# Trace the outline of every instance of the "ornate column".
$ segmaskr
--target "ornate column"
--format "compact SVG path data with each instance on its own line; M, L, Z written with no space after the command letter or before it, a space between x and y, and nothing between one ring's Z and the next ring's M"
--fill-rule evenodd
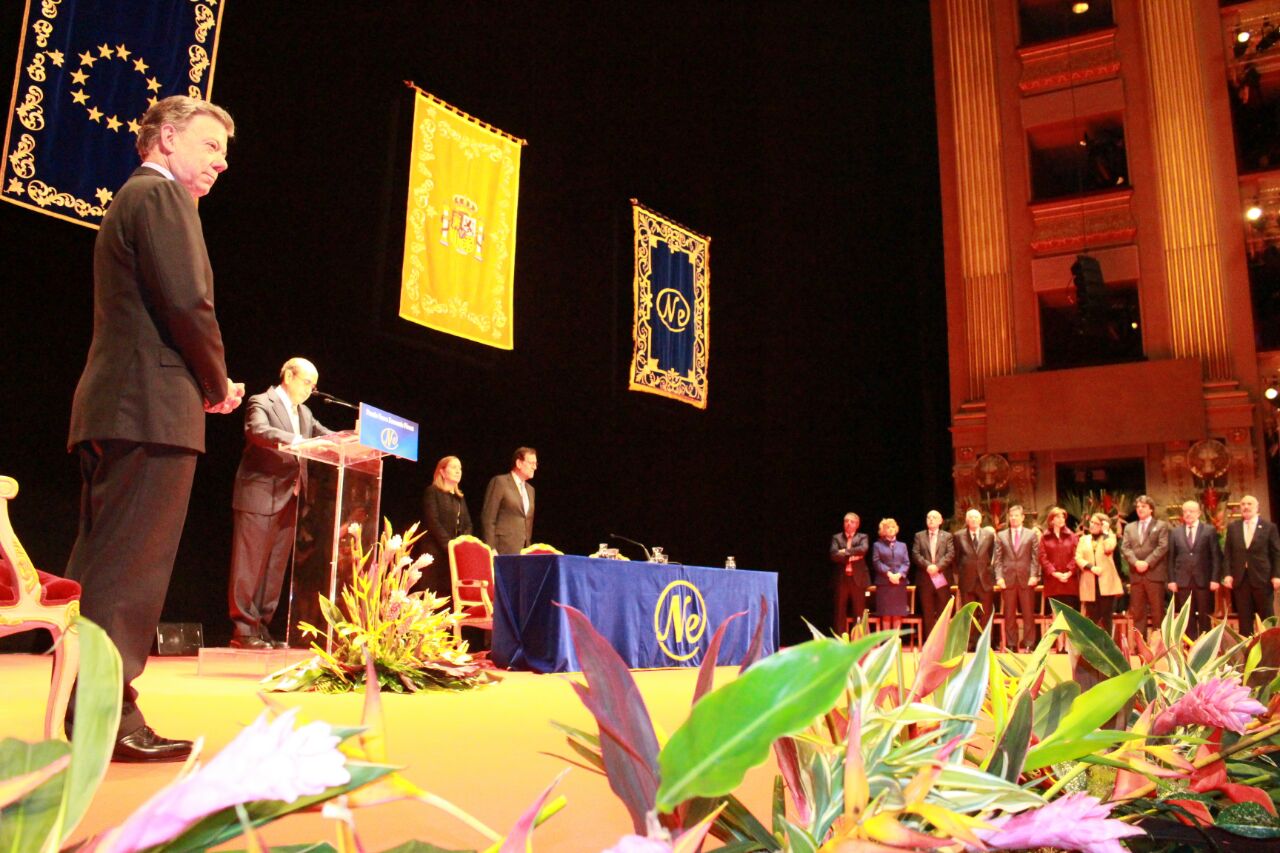
M998 103L996 58L992 36L995 30L991 0L947 0L947 40L955 134L951 141L956 163L960 233L960 256L966 320L965 325L969 383L966 393L969 400L983 399L986 377L1012 373L1015 363L1011 293L1012 284L1010 252L1008 248L1006 191Z
M1213 168L1204 98L1205 86L1195 27L1195 3L1163 0L1140 0L1141 37L1147 64L1156 187L1166 275L1173 356L1200 358L1208 380L1231 380L1219 244L1219 225L1214 201Z

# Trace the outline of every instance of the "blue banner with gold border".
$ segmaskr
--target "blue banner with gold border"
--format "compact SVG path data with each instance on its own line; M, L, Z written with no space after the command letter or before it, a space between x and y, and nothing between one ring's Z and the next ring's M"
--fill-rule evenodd
M629 389L666 396L700 408L706 408L708 391L709 327L709 238L698 234L632 200L635 251L633 349Z
M12 98L5 125L3 177L0 181L0 199L62 219L97 228L116 190L139 164L135 133L146 110L159 99L179 93L206 100L211 94L220 23L226 0L27 0Z

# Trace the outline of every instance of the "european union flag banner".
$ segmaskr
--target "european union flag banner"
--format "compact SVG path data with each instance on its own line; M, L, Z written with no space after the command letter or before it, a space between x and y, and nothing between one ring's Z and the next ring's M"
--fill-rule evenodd
M662 395L705 409L707 404L709 341L709 237L699 235L632 200L635 249L633 351L629 389Z
M416 88L399 316L432 329L502 349L514 349L512 312L520 156L524 142L463 113L439 99Z
M27 0L13 97L6 120L1 199L62 219L97 228L115 192L137 166L136 135L142 115L157 100L177 93L207 100L212 87L220 20L227 0Z

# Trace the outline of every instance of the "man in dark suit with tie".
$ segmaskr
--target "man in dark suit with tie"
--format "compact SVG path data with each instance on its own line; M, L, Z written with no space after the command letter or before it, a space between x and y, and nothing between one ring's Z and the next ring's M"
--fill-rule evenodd
M293 548L299 496L305 496L307 473L305 462L276 448L281 444L288 445L332 432L316 420L305 403L317 385L319 373L310 361L297 357L289 359L280 370L280 384L249 398L245 415L245 446L236 476L232 500L234 525L228 597L233 631L231 647L262 650L278 645L270 635L269 627L278 605L288 560Z
M995 587L1002 595L1004 625L1003 644L1006 648L1012 646L1020 652L1030 652L1035 642L1035 623L1034 590L1039 582L1039 540L1036 532L1023 528L1024 510L1020 505L1013 505L1007 511L1008 526L997 535L994 559L995 575ZM1017 625L1019 613L1021 617L1021 629Z
M1222 559L1216 529L1200 520L1201 510L1198 502L1190 500L1182 505L1183 523L1170 533L1170 581L1167 588L1174 594L1174 606L1180 610L1188 599L1192 601L1188 633L1193 639L1210 628L1213 608L1213 593L1218 590Z
M1241 518L1228 523L1225 540L1225 561L1226 567L1223 585L1231 590L1241 633L1247 635L1253 633L1255 617L1268 618L1271 614L1274 591L1280 589L1280 532L1275 524L1258 517L1258 499L1251 495L1245 495L1240 502Z
M981 625L993 616L994 604L995 574L993 565L996 537L993 528L981 526L982 512L975 508L966 512L966 528L954 536L954 541L958 571L959 605L963 605L975 600L980 605L976 617Z
M486 490L481 517L481 527L484 540L500 554L519 554L522 549L531 545L534 519L534 489L528 482L537 471L536 449L522 446L514 452L511 472L493 477Z
M1135 499L1136 522L1130 522L1124 528L1120 550L1130 570L1130 613L1133 627L1145 640L1150 630L1159 630L1164 618L1166 586L1169 582L1167 564L1170 530L1166 522L1154 516L1156 506L1153 499L1145 494Z
M867 535L859 532L860 518L856 513L850 512L844 515L842 532L833 535L829 548L829 558L834 565L833 586L835 597L833 620L833 629L836 634L844 634L850 621L858 622L865 611L867 592L871 582L866 560L869 545Z
M216 104L176 95L156 102L143 116L136 144L143 163L113 197L94 244L94 333L72 406L69 449L78 453L82 479L79 529L66 574L82 584L81 613L102 626L120 652L123 665L123 706L112 759L120 761L166 761L186 759L192 742L161 737L147 725L132 682L142 673L159 621L185 519L198 455L204 451L205 413L228 413L240 404L244 386L228 379L222 338L214 309L213 278L196 205L227 167L227 142L234 133L233 119Z
M923 620L923 634L927 639L951 595L951 585L956 581L953 572L955 553L952 534L940 528L944 519L939 511L931 510L926 517L926 529L916 533L911 548L911 555L914 563L921 571L917 572L917 587L922 606Z

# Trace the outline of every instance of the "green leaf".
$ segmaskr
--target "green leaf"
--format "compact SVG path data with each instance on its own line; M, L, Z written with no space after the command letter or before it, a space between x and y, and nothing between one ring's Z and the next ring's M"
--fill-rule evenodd
M1150 674L1145 666L1101 682L1079 696L1073 702L1070 710L1051 733L1027 754L1026 769L1033 770L1067 759L1059 758L1047 761L1045 756L1062 754L1057 744L1083 741L1087 736L1099 734L1098 729L1127 704ZM1072 757L1079 757L1095 750L1089 749Z
M66 839L77 827L87 810L108 769L118 733L122 699L122 665L119 653L103 629L83 616L71 628L74 635L66 639L79 640L79 673L75 698L75 734L71 747L72 760L68 772L62 838Z
M815 640L780 651L762 660L735 680L705 695L659 753L660 783L656 799L658 809L667 813L689 797L726 795L740 783L747 769L766 760L774 739L800 731L820 715L831 709L844 691L851 668L861 656L889 636L882 631L848 644L837 640Z
M1055 616L1060 613L1065 618L1069 640L1084 659L1106 676L1112 676L1127 672L1131 669L1129 661L1110 636L1092 621L1075 610L1055 599L1051 601Z
M977 602L969 602L958 610L948 627L945 644L940 660L951 660L966 653L975 613L978 608Z
M1193 684L1203 679L1202 672L1217 654L1225 628L1226 622L1220 622L1209 631L1198 638L1194 643L1188 653L1187 664L1189 672L1194 675Z
M1056 730L1061 720L1081 691L1080 685L1074 681L1064 681L1036 698L1033 709L1033 730L1037 738L1042 740L1050 733Z
M996 743L991 768L1008 781L1016 783L1020 775L1029 748L1032 724L1032 701L1029 692L1024 691L1019 694L1015 700L1008 724Z
M1223 807L1215 819L1215 825L1234 834L1252 838L1280 838L1280 820L1256 802L1239 802Z
M816 853L818 846L816 840L803 829L787 820L783 819L787 844L786 850L790 853Z
M990 662L990 647L991 623L987 623L979 637L975 652L966 663L947 683L944 690L943 710L953 716L941 725L941 742L946 742L957 736L968 738L976 730L976 718L982 706L987 687ZM954 750L953 755L957 760L962 756L963 750Z
M1060 740L1039 744L1029 752L1023 770L1031 771L1063 762L1076 760L1123 742L1141 738L1140 735L1112 730L1099 730L1090 732L1072 740Z
M66 783L66 771L56 775L19 800L0 811L0 851L7 853L23 853L48 849L57 850L61 845L61 835L57 831ZM67 743L59 740L47 741L31 744L12 738L0 741L0 778L11 779L40 770L56 760L69 754L70 748Z

